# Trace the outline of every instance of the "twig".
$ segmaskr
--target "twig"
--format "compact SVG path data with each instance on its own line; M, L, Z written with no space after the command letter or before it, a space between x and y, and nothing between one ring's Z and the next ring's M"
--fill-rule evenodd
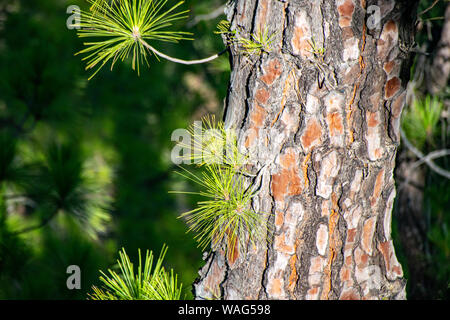
M187 27L190 28L191 28L196 25L200 22L202 21L211 20L216 18L223 14L224 14L224 12L226 5L224 4L213 11L207 14L198 15L189 22L187 23Z
M440 150L434 151L430 153L423 158L417 161L412 165L411 169L414 169L418 167L424 163L428 160L432 160L438 158L448 156L450 155L450 149L442 149L444 150Z
M443 16L439 16L441 17L433 17L428 19L422 20L425 22L439 20L443 20L446 18Z
M400 183L399 184L398 193L400 193L400 192L406 185L411 186L421 191L424 191L424 185L422 185L417 182L411 181L411 179L407 178L403 175L401 175L397 174L397 179Z
M450 179L450 172L446 170L443 169L435 164L431 159L434 159L435 154L424 156L422 152L412 145L412 144L407 138L403 130L401 129L400 128L400 132L402 140L406 147L420 159L418 162L422 163L426 163L430 168L432 170L438 174L448 179ZM438 152L442 152L442 150ZM447 151L449 150L445 150L443 151Z
M435 0L432 5L423 11L418 14L418 16L421 16L432 9L440 0Z
M210 57L204 59L194 60L186 60L174 58L167 55L157 50L142 39L138 40L148 49L156 55L169 61L176 63L187 65L200 64L209 62L216 59L227 51L229 49L225 49L221 52Z
M450 155L450 150L448 149L443 149L445 150L440 150L434 151L430 153L426 156L415 162L408 169L409 171L413 171L428 160L432 160L438 158L448 156ZM422 190L424 186L419 186L414 183L411 182L411 176L406 176L402 182L399 188L399 192L400 191L407 185L411 185L414 187Z

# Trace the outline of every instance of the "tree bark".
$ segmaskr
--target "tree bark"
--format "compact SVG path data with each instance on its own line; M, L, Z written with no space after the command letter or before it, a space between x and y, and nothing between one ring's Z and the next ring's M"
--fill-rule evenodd
M225 111L225 124L238 132L238 144L250 157L254 174L266 166L260 182L260 190L252 204L257 212L272 213L268 222L274 226L265 241L247 245L245 254L228 255L226 244L205 258L206 262L194 286L195 296L199 299L221 298L226 299L404 299L406 295L402 268L396 257L391 236L391 212L396 191L393 176L395 157L399 141L400 116L405 100L410 64L408 49L413 43L416 1L317 0L313 1L239 0L228 3L227 15L232 27L247 36L265 28L274 36L270 51L257 56L244 55L232 45L230 59L232 70ZM378 26L371 29L365 24L371 16L365 11L372 5L378 5L381 20ZM320 48L324 48L324 56L321 62ZM316 50L310 47L314 41Z

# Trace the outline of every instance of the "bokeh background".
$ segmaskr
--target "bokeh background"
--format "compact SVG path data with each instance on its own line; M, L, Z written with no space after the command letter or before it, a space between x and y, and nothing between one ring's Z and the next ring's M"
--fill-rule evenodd
M168 193L179 188L195 188L173 173L176 169L170 160L172 130L186 127L206 114L222 117L223 101L226 95L230 71L227 55L211 63L189 67L152 59L150 68L143 71L139 77L131 68L131 62L117 64L112 72L105 67L91 82L79 56L73 55L84 47L75 30L69 30L66 25L69 15L66 11L71 4L87 10L88 2L81 0L0 0L0 299L86 299L92 285L98 285L99 270L114 268L119 250L124 247L132 260L136 259L138 248L153 250L157 256L164 242L169 248L164 264L176 271L184 285L186 298L192 298L191 286L202 263L202 253L178 216L193 207L197 199ZM398 256L404 268L408 283L408 297L412 299L449 299L450 271L450 181L423 165L417 165L418 157L402 144L398 155L396 176L399 192L395 207L393 229ZM424 154L450 148L449 111L450 90L448 86L436 94L429 91L425 74L439 45L447 2L439 1L434 7L421 15L417 40L419 53L411 71L413 81L403 128L410 141ZM224 5L224 1L208 0L187 0L183 7L191 9L190 18L176 27L194 33L196 41L186 41L179 44L158 44L157 48L175 57L195 60L223 50L223 41L213 32L224 15L209 15L205 21L197 18L209 14ZM66 286L66 267L73 264L80 266L82 273L82 290L68 290ZM450 169L449 156L432 160L446 171ZM419 9L422 13L434 3L423 0Z

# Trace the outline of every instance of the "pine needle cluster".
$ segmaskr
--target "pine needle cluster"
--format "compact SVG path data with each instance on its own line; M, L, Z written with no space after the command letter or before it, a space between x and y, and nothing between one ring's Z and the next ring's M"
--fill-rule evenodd
M87 61L86 69L96 68L90 79L106 64L111 61L111 70L119 59L123 61L131 56L133 69L140 73L140 64L144 63L149 65L148 55L157 55L155 51L151 50L148 43L153 41L172 42L177 42L181 40L190 40L190 33L181 31L174 31L167 29L176 21L186 18L189 11L176 11L185 1L181 1L169 8L164 8L169 0L88 0L91 6L89 11L81 11L80 28L77 35L81 38L93 38L88 42L83 43L87 47L76 54L85 55L83 59Z
M259 55L263 52L271 52L271 47L274 39L275 33L270 34L267 27L262 30L260 28L255 32L250 34L249 38L242 35L244 34L243 30L232 30L230 22L225 20L223 20L218 24L216 33L223 35L228 46L236 45L238 51L246 55Z
M186 220L190 231L196 233L195 238L203 250L211 245L212 250L217 250L225 240L231 253L238 248L241 252L248 240L253 244L257 241L262 240L267 232L267 215L253 210L252 205L252 200L257 194L256 188L248 181L249 174L245 169L247 162L247 157L240 152L237 145L236 136L224 129L224 125L220 121L216 126L214 118L204 118L202 122L203 136L207 138L201 140L194 137L194 145L204 152L194 153L192 157L200 168L200 173L183 168L178 174L199 186L202 191L196 192L175 192L186 194L193 194L201 196L205 199L197 203L197 208L183 214L179 217ZM197 132L199 128L191 127L190 132ZM212 132L208 136L207 131Z
M402 118L402 127L409 139L421 150L427 142L432 147L435 143L434 139L439 128L438 124L441 117L442 110L444 110L444 104L440 101L438 97L432 97L428 95L422 99L415 98L410 106L404 111Z
M133 264L126 253L124 248L119 254L121 259L117 261L120 273L114 271L109 269L108 271L109 275L101 271L101 275L100 279L103 284L103 288L93 287L94 293L88 296L94 300L180 300L182 291L182 284L178 284L177 277L171 269L169 273L162 265L167 250L167 246L163 246L161 253L154 267L153 265L154 259L152 251L147 251L145 256L144 265L142 265L141 251L138 252L138 264L136 272Z

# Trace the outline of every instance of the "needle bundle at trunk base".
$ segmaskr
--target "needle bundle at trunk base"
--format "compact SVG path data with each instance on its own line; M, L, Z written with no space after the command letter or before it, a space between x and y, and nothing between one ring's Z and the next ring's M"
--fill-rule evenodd
M189 226L189 231L195 233L195 238L203 250L211 246L212 250L217 250L226 242L228 256L233 262L238 257L245 254L248 243L254 246L256 242L262 242L271 227L266 223L268 214L255 211L251 206L253 200L258 192L258 177L255 177L256 184L248 184L246 180L248 175L246 171L247 159L237 148L237 142L234 134L228 134L224 127L223 122L215 123L214 117L210 118L206 117L200 126L196 123L188 130L192 136L188 143L180 143L180 147L191 150L191 139L193 140L194 152L186 152L189 156L181 157L197 164L202 173L198 174L184 168L178 173L184 178L193 182L202 189L198 192L186 192L174 191L173 193L195 194L202 197L202 201L198 202L196 208L181 215Z

